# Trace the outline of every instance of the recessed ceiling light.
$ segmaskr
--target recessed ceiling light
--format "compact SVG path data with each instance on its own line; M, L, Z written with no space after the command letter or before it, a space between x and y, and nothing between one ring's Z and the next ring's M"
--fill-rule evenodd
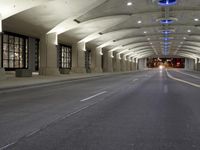
M127 6L131 6L133 3L132 2L128 2L127 5Z
M188 38L184 37L182 38L185 40Z
M144 34L147 34L147 31L144 31Z
M143 22L140 20L136 23L141 24Z
M199 21L199 19L197 18L195 18L194 21Z
M192 30L188 29L187 32L190 33L191 31Z
M147 40L150 40L150 38L147 38Z

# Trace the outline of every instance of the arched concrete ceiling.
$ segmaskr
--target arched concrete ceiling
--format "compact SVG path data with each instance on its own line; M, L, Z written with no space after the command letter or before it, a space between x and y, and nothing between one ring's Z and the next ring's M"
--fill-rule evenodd
M200 10L200 0L177 0L177 4L168 9L162 8L157 4L156 0L83 0L14 0L2 0L0 3L0 12L1 20L3 20L3 29L11 29L12 31L16 31L20 28L28 33L35 35L34 32L37 30L42 34L50 32L55 32L60 35L58 39L70 44L78 42L87 42L88 45L105 47L105 49L110 50L122 45L122 48L117 50L117 52L121 52L127 49L138 51L138 53L143 50L146 52L138 55L141 57L152 55L164 55L163 48L163 39L162 41L163 34L159 31L166 29L174 30L169 36L173 38L170 42L168 55L182 55L188 56L189 55L200 56L195 54L199 50L200 44L199 45L200 37L200 16L199 18ZM170 25L161 25L157 20L163 16L177 18L177 21ZM133 5L127 7L127 2L132 2ZM186 55L184 52L188 50L190 52Z
M9 17L26 10L33 8L42 4L48 3L49 0L1 0L0 3L0 16L2 20L3 20Z

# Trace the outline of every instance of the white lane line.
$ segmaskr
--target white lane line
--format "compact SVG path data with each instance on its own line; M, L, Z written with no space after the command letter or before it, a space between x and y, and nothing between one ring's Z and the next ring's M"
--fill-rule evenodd
M176 70L173 71L175 71L182 74L193 77L193 78L200 79L200 77L195 75L190 74Z
M80 100L82 102L89 100L93 98L101 95L107 93L107 91L103 91L103 92L97 94L84 99Z
M198 84L192 83L178 78L173 77L168 71L169 70L166 70L167 74L168 77L174 80L184 83L188 84L195 87L200 88L200 85Z
M26 137L29 137L39 132L41 129L38 129L34 131L27 135Z
M4 150L11 146L15 144L17 142L12 142L14 143L11 143L7 145L0 148L0 150Z
M140 79L134 79L133 82L135 82L139 80Z
M73 112L69 113L62 117L59 117L59 118L44 126L37 130L36 130L29 134L24 136L24 137L20 138L16 141L2 147L0 147L0 150L4 150L17 143L22 139L25 137L29 138L28 137L32 136L37 133L46 128L52 124L65 119L71 117L71 116L76 114L84 110L85 110L90 107L98 103L99 102L95 102L87 106L81 108Z

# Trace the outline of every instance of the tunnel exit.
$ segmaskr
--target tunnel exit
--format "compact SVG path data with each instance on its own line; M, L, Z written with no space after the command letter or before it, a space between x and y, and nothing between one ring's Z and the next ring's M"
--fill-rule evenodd
M147 58L147 64L148 68L157 68L161 65L162 65L169 68L185 68L185 58Z

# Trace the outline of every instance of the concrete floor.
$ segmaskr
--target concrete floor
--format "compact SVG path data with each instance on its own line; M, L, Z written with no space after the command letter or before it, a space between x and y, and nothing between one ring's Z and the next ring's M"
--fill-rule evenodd
M200 89L192 84L199 85L200 75L199 73L188 72L180 70L168 70L168 76L166 70L149 70L141 72L104 76L79 80L62 82L46 86L30 87L26 89L11 90L0 92L0 146L0 150L6 149L11 150L200 150ZM175 79L169 78L169 75L173 76Z

